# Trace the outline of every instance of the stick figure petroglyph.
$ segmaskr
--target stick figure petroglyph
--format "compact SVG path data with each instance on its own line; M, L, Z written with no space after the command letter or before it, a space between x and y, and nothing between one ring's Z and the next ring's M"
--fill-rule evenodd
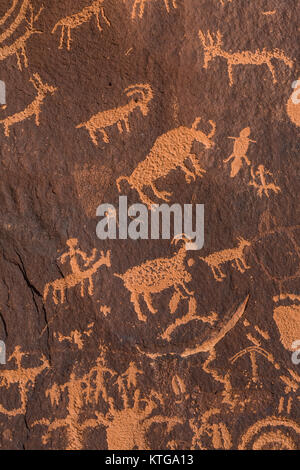
M88 291L89 295L93 295L94 289L93 276L102 265L109 267L111 266L110 257L110 250L105 255L103 251L100 251L100 258L91 265L91 263L96 259L97 250L93 249L93 254L89 257L77 247L78 241L77 239L69 239L67 243L69 250L60 257L60 261L63 263L68 259L70 259L70 264L72 273L61 279L56 280L47 284L44 290L44 302L46 300L51 288L53 289L53 300L55 304L59 304L58 291L60 294L60 303L65 303L65 290L69 288L74 287L80 284L81 288L81 296L84 297L84 286L85 280L88 280ZM86 270L81 270L77 260L78 255L83 259Z

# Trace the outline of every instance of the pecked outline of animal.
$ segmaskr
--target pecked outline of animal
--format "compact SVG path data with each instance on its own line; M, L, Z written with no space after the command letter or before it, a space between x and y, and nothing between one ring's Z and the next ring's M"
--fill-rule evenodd
M251 242L246 240L241 237L238 237L239 243L238 247L230 249L226 249L218 252L213 253L205 257L199 257L199 259L205 262L211 269L215 279L221 283L226 276L221 270L220 266L225 263L232 261L235 262L236 268L242 273L244 273L246 269L250 269L250 266L247 265L244 256L244 248L247 246L251 246Z
M198 116L195 120L191 128L182 126L169 131L158 138L147 157L139 163L130 176L121 176L116 180L117 188L121 193L120 182L125 179L132 188L137 191L143 203L150 207L154 204L148 196L143 193L143 186L150 186L155 195L165 201L169 202L170 193L158 191L154 184L159 178L167 176L170 172L178 167L184 171L188 183L192 179L196 180L196 176L202 176L206 171L200 167L195 154L191 154L191 149L194 141L201 142L206 148L210 148L215 145L211 140L215 133L216 126L214 122L209 121L212 127L212 131L207 135L196 128L201 120ZM185 159L190 159L194 168L194 172L188 169L185 163Z
M257 65L257 66L266 64L272 75L274 85L278 82L275 75L275 71L271 61L275 59L283 61L290 69L293 67L293 61L286 56L283 51L276 49L273 51L267 51L266 48L254 52L250 51L234 52L228 52L222 49L223 44L222 37L219 31L213 36L208 30L207 35L207 39L201 30L199 30L199 37L204 49L204 68L207 69L210 61L216 57L221 57L227 60L228 73L230 86L233 86L233 73L232 69L234 65Z
M4 133L7 138L10 134L9 127L17 123L19 123L35 115L35 121L37 126L39 126L40 122L39 118L41 110L41 107L48 93L53 94L58 89L43 83L38 73L35 73L30 80L34 87L37 91L37 95L35 99L22 111L7 117L1 121L0 119L0 124L3 124L4 128Z
M16 39L14 43L8 46L4 46L0 47L0 61L4 60L10 56L15 55L17 56L17 61L19 70L22 70L22 66L20 57L20 53L22 54L25 68L29 67L28 66L28 61L26 53L25 46L27 41L32 35L37 34L42 34L42 31L34 29L34 22L39 18L40 14L43 9L42 6L38 13L34 17L32 7L30 7L31 13L31 17L30 21L26 20L29 26L30 27L26 27L26 31L20 38Z
M136 18L138 9L139 7L139 12L138 14L139 18L142 18L144 14L146 1L147 2L152 1L150 0L134 0L134 3L132 9L132 16L131 14L132 19ZM172 5L175 10L177 7L177 5L176 0L168 0L164 0L165 6L168 13L170 12L170 7L169 3L172 1Z
M79 273L74 273L70 274L65 277L46 284L43 295L44 302L46 302L51 286L53 290L53 300L56 305L59 303L57 293L59 290L60 294L60 303L65 303L65 290L69 288L74 287L79 284L81 285L81 297L85 296L84 295L84 282L87 278L89 280L88 291L89 295L92 295L94 290L93 276L96 272L100 266L105 265L110 268L111 262L110 257L111 253L109 250L104 256L104 251L100 251L100 257L98 261L94 263L92 267L86 270Z
M61 28L61 32L60 43L58 48L61 49L63 48L63 43L65 32L65 28L67 28L67 50L70 50L71 38L71 29L74 29L89 21L93 16L95 16L98 28L101 33L103 30L102 26L101 28L99 16L100 14L108 26L110 26L110 22L105 15L103 5L104 0L94 0L90 5L85 7L79 12L69 16L64 17L56 23L51 33L54 34L59 26Z
M109 143L109 139L107 134L104 129L107 127L111 127L116 124L120 133L123 133L122 122L123 122L127 132L130 132L129 119L128 121L129 116L135 109L140 108L143 116L147 116L149 109L148 103L153 99L153 92L151 86L147 84L137 84L127 87L124 91L128 97L132 97L128 104L113 109L100 112L94 115L87 121L76 126L76 128L81 128L85 127L89 134L92 141L95 145L98 145L96 134L97 131L101 132L105 143ZM141 94L142 99L133 98L136 94Z
M183 238L185 244L170 258L158 258L153 260L149 260L139 265L129 269L123 274L119 274L115 273L114 275L122 280L125 286L131 294L130 300L134 306L135 311L139 321L147 322L147 317L142 313L138 297L142 296L150 312L154 315L157 311L152 304L151 294L156 294L172 287L181 299L186 299L195 293L188 290L185 284L190 282L192 278L190 274L186 269L185 262L188 253L186 246L187 239ZM188 261L189 267L191 264L192 259ZM180 240L176 239L175 244Z

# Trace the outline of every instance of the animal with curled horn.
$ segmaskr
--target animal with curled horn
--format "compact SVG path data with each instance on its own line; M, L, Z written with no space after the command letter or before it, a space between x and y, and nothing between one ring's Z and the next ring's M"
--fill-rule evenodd
M200 142L207 149L214 147L214 142L211 140L215 133L216 126L214 122L209 121L212 129L208 135L198 129L201 118L197 117L191 128L183 126L174 129L164 134L157 139L153 147L147 157L141 162L137 166L130 176L120 176L116 182L119 192L121 191L120 184L121 180L126 180L132 188L137 191L143 203L150 207L154 204L150 198L144 193L144 187L148 186L158 198L168 202L171 194L165 191L159 191L154 183L161 177L165 177L173 170L180 168L185 174L186 181L189 182L196 179L196 175L202 177L206 171L200 167L198 160L195 154L191 153L192 147L195 141ZM185 165L188 158L192 164L194 171L192 171Z
M104 142L109 143L109 139L105 129L112 126L117 125L119 133L123 133L123 125L128 133L130 132L129 117L136 109L140 109L143 116L147 116L149 109L149 103L153 98L153 92L151 86L148 84L137 84L127 87L124 91L127 96L131 98L126 105L101 112L94 115L87 121L76 126L76 128L86 128L94 144L98 145L96 133L99 132L102 134Z
M142 313L139 299L141 295L150 311L153 315L157 312L152 303L151 295L159 293L169 288L173 288L175 291L172 298L172 304L176 301L177 305L179 300L188 298L194 295L194 292L189 291L186 286L192 279L191 274L186 270L187 266L191 266L195 263L192 258L186 261L187 254L186 243L191 241L183 234L174 238L172 242L176 245L180 240L184 242L173 256L168 258L159 258L147 261L138 266L129 269L123 274L114 274L114 276L121 278L125 286L131 294L131 300L138 318L141 321L147 321L147 317Z

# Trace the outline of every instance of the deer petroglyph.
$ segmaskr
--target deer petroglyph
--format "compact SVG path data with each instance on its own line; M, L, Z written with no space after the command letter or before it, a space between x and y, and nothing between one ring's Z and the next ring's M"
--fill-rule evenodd
M91 263L96 259L97 250L93 249L93 254L89 257L77 247L78 239L71 239L66 242L70 250L60 257L60 260L63 264L67 258L70 258L70 264L72 273L61 279L56 280L47 284L44 290L44 302L46 300L51 288L53 289L53 300L55 304L59 304L58 291L60 294L60 303L65 303L65 290L78 285L81 285L81 296L84 297L84 288L85 280L88 280L88 291L89 295L93 295L94 289L93 276L102 265L109 267L111 266L110 255L110 250L105 255L103 251L100 252L100 258L91 265ZM84 266L88 268L82 271L77 261L78 255L85 261Z
M87 121L76 126L76 128L85 128L89 133L90 137L95 145L98 145L96 134L98 131L102 134L104 143L109 143L109 139L105 129L112 126L117 125L119 133L123 133L123 129L122 124L123 124L127 132L130 132L129 119L129 115L139 108L143 116L147 116L149 109L149 103L153 97L153 93L149 84L138 84L130 86L123 91L127 96L132 98L126 105L106 111L100 112L93 116ZM140 94L140 98L136 97Z
M149 186L157 197L165 201L169 201L171 194L164 191L160 191L156 188L155 183L159 178L167 176L171 171L180 168L185 172L187 182L196 179L196 176L202 176L206 171L200 167L196 156L190 152L195 141L202 143L207 149L211 148L214 144L211 139L214 135L216 127L215 123L209 121L212 127L211 132L207 135L197 128L201 118L197 118L194 122L191 128L183 126L172 130L164 134L157 139L153 147L147 157L141 162L137 166L130 176L121 176L116 181L119 192L121 191L120 184L121 180L126 180L132 188L136 190L140 197L141 201L149 207L154 204L150 198L142 191L145 186ZM188 158L194 166L194 173L189 169L185 163Z
M214 277L217 281L222 282L226 275L222 272L221 267L224 264L230 262L234 262L237 269L242 273L244 273L246 269L250 268L246 263L244 256L244 251L245 247L252 246L250 242L240 237L238 237L239 243L238 247L224 250L214 253L203 258L199 257L202 260L210 267L213 273Z
M271 60L276 59L282 61L291 69L293 66L293 61L286 56L283 51L276 49L272 51L268 51L265 49L253 51L231 52L225 51L223 48L223 43L221 34L219 31L213 36L208 30L206 38L202 31L199 31L199 37L202 43L204 50L204 68L207 69L210 61L217 57L221 57L227 60L229 80L230 86L232 86L234 82L233 77L233 66L242 65L254 65L258 66L265 65L269 68L273 79L273 83L276 84L277 82L275 70Z
M2 120L0 120L0 124L4 125L4 130L5 136L9 137L10 131L10 126L24 121L28 119L33 116L35 117L35 122L38 127L40 123L40 116L41 108L48 93L53 94L58 89L43 83L39 75L36 72L30 80L37 92L36 98L22 111L12 115Z
M110 26L110 22L105 15L103 5L104 0L94 0L90 5L84 8L80 12L63 18L57 22L52 31L52 34L54 34L59 26L61 29L61 34L60 38L59 49L63 49L63 44L65 32L65 29L67 29L67 50L70 50L71 40L71 30L76 28L89 21L94 16L95 16L98 29L101 33L104 30L101 26L99 17L100 15L107 25Z

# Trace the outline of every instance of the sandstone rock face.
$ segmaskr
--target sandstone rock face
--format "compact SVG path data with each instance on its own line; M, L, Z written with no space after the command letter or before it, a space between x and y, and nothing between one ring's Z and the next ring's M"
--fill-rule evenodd
M240 0L86 0L47 2L40 0L3 0L0 5L0 209L0 449L300 449L299 407L300 373L296 347L300 330L299 95L299 29L297 0L244 1ZM121 222L112 208L118 209L120 196L127 196L128 206L141 203L151 219L151 204L204 205L204 246L186 251L188 237L156 239L118 237L101 240L96 231L101 218L97 206L107 203L106 220L119 232ZM136 219L132 213L127 224Z

